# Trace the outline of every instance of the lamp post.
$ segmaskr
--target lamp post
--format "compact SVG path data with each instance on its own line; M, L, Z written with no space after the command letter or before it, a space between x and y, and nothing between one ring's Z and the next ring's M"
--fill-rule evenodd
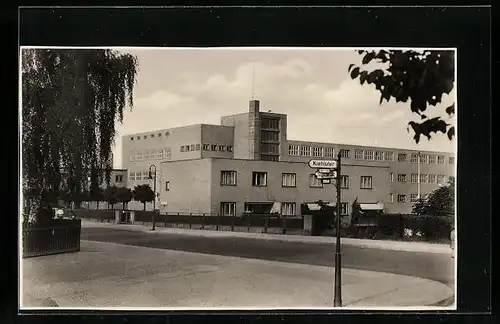
M152 231L155 231L155 216L156 210L155 206L156 198L156 166L154 165L150 165L149 170L149 179L153 179L154 180L153 187L154 196L153 203L153 207L152 226Z
M338 165L337 168L336 191L337 204L336 231L336 240L335 263L335 270L334 293L334 307L342 307L341 281L341 241L340 239L341 235L340 231L341 225L341 165L341 153L339 152L337 160Z

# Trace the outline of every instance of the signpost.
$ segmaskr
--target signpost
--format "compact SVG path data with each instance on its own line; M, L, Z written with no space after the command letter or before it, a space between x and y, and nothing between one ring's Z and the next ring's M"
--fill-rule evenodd
M342 307L341 288L341 271L340 226L341 204L341 156L339 151L339 153L336 160L310 160L308 164L312 168L316 168L315 177L324 184L329 184L334 178L336 181L337 213L336 222L336 241L335 264L334 300L334 307Z

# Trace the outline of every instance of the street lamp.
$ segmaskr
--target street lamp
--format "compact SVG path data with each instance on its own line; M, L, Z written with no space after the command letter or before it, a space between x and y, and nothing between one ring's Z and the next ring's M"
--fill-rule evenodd
M156 166L154 165L150 165L149 170L149 179L154 179L153 188L154 196L153 203L153 207L152 226L152 231L155 231L155 216L156 210L155 206L156 198Z
M341 278L341 235L340 231L341 227L341 188L341 154L339 151L337 159L337 165L336 194L337 200L336 235L336 243L335 260L334 293L334 307L342 307Z

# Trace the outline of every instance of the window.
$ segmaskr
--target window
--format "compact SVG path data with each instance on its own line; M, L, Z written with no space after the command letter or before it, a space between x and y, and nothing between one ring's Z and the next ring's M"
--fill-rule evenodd
M432 184L436 183L436 175L434 174L429 174L428 177L428 183Z
M142 151L136 151L136 155L135 160L138 161L142 160L143 156L142 155Z
M279 157L277 155L273 155L261 154L261 160L266 161L279 161Z
M213 151L217 151L217 145L216 144L212 144L211 146L211 150Z
M218 151L223 152L225 151L225 146L223 145L218 145Z
M133 141L135 139L132 137L131 136L130 141Z
M360 188L363 189L372 189L372 176L361 176L360 179Z
M180 149L181 152L185 152L186 151L185 146L181 146Z
M149 172L147 171L143 171L142 176L143 180L145 180L149 179Z
M285 216L292 216L296 215L296 204L291 202L283 202L281 205L281 214Z
M135 176L135 180L138 181L142 180L142 173L140 172L136 172Z
M165 134L165 136L169 136L171 134L167 131Z
M210 144L203 144L203 150L205 151L209 151L210 149Z
M385 151L384 156L385 161L393 161L394 157L394 153L392 152L386 152Z
M416 202L418 199L418 194L416 193L411 193L410 196L410 202Z
M311 174L309 178L309 185L310 187L321 188L323 187L321 180L317 179L315 175L313 174Z
M170 183L171 182L167 181L165 183L165 189L166 191L170 191Z
M153 138L154 138L154 134L151 134L150 137Z
M279 119L263 118L262 121L262 129L279 129Z
M236 185L236 171L221 171L221 185L228 186L232 186Z
M449 179L449 183L453 183L454 185L455 181L455 176L450 176L448 177Z
M344 216L349 215L349 207L348 203L344 203L346 202L342 203L341 204L341 216Z
M155 159L156 157L156 149L151 149L149 153L150 159Z
M403 153L399 153L398 156L398 162L405 162L407 159L407 154Z
M455 164L455 158L453 157L449 157L449 164Z
M316 157L322 157L323 155L323 149L320 147L313 147L313 156Z
M412 173L411 175L410 182L413 183L417 183L418 181L418 174Z
M418 154L414 153L412 153L411 156L411 163L418 163Z
M149 150L147 149L145 150L143 150L143 158L144 160L148 160L149 158Z
M261 141L266 142L266 141L275 142L279 142L279 133L275 131L262 131L261 136Z
M367 160L373 160L374 158L374 152L371 150L365 150L364 153L364 159Z
M115 182L119 183L123 182L123 175L116 175L115 178Z
M279 154L279 144L262 144L261 147L261 153L264 154Z
M195 151L196 144L195 146L195 144L191 144L190 147L190 151Z
M427 183L427 174L420 174L420 183Z
M227 146L227 152L233 152L233 146Z
M355 150L355 159L358 160L362 160L363 158L363 150Z
M294 173L283 173L282 176L282 187L296 187L296 174Z
M224 216L235 216L235 209L236 203L234 202L222 202L221 205L221 215Z
M406 201L406 195L402 194L398 194L397 198L397 202L400 203L405 203Z
M310 156L311 154L311 147L309 146L301 146L301 156Z
M158 133L158 137L161 137L162 135L162 133Z
M346 149L341 149L340 152L341 157L344 158L349 158L349 157L350 153L349 155L350 150Z
M340 178L340 187L344 189L350 188L349 187L349 176L347 175L341 175Z
M439 184L443 184L445 180L445 176L443 175L437 175L437 183Z
M375 160L380 161L384 160L384 155L382 151L376 151L375 154Z
M185 147L185 151L188 152L190 151L190 145L186 145Z
M420 157L420 163L424 164L428 164L429 160L429 156L426 154L421 154Z
M429 155L429 158L428 163L431 164L437 164L437 156L435 155Z
M200 144L196 144L195 146L195 150L198 151L200 151L201 147L201 145Z
M146 139L147 139L147 135L144 135L143 138Z
M324 156L327 157L334 158L335 156L335 149L333 148L328 147L324 148Z
M443 156L438 156L438 164L444 164L444 161L445 157Z
M164 147L164 158L166 159L170 159L171 157L171 149L170 147L166 147L165 149Z
M299 156L299 153L300 147L296 145L289 145L289 155L292 156Z
M390 181L391 183L394 182L394 173L391 172L389 175Z
M140 140L140 136L137 136L137 140Z
M135 172L131 172L130 171L129 176L130 181L135 181Z
M389 199L391 203L394 203L394 193L390 193L389 195Z
M135 159L135 153L131 153L133 154L130 154L129 159L129 161L134 161Z
M398 174L398 182L402 183L406 183L407 181L407 175L405 174Z
M162 147L160 150L159 148L156 152L156 155L157 159L163 159L164 155L164 150Z
M252 175L252 185L255 186L267 186L267 173L265 172L253 172Z

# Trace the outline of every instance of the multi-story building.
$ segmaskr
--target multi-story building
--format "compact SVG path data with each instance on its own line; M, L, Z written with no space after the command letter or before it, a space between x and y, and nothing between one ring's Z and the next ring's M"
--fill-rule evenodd
M251 100L248 113L221 117L221 125L195 125L123 136L123 167L128 170L128 187L145 183L153 185L148 173L152 164L158 171L156 188L159 196L157 204L162 212L201 213L240 215L246 212L266 212L275 211L290 215L298 215L302 212L300 206L305 203L313 203L319 200L336 203L335 188L332 184L322 184L313 175L316 170L310 168L307 162L311 159L335 159L340 152L342 157L342 214L349 214L352 203L356 198L361 203L376 203L390 213L409 213L413 202L419 195L423 196L455 176L455 155L451 153L415 151L404 149L300 141L287 139L287 115L260 111L258 100Z

